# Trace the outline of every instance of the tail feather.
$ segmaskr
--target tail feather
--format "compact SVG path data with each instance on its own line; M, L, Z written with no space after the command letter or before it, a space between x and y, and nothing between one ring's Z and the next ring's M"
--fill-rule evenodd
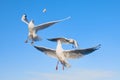
M67 63L66 65L65 63L65 67L70 68L71 66L71 65Z
M69 68L71 67L71 65L65 61L62 61L61 64L66 67Z

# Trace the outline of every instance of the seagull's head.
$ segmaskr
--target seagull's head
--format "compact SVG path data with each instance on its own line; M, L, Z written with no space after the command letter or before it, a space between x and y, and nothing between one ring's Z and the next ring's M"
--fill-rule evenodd
M21 19L24 23L28 24L29 23L27 19L27 15L25 14L23 14Z
M68 42L69 43L74 45L71 47L75 48L78 48L79 45L78 45L77 41L73 39L69 39Z
M26 14L23 14L21 20L25 20L27 16Z

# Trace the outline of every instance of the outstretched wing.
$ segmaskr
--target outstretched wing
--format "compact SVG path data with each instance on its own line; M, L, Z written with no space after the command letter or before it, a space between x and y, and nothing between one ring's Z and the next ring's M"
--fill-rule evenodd
M38 46L34 46L36 49L42 52L51 57L56 58L57 58L56 53L56 51L48 48Z
M67 18L60 20L52 21L41 24L35 27L36 31L44 29L57 23L68 19L71 17L67 17Z
M91 53L94 52L94 51L99 49L100 48L100 44L95 47L84 49L80 49L72 50L64 51L64 54L66 58L71 59L79 58L83 56Z

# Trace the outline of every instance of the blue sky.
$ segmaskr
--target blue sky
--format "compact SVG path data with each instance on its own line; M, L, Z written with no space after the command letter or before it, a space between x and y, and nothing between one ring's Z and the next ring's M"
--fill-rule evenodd
M0 54L0 80L102 80L119 80L120 78L120 63L119 65L120 57L119 59L120 53L119 49L120 47L120 36L119 38L120 30L120 1L118 0L59 0L61 1L53 0L20 0L18 1L14 0L5 0L0 2L0 19L1 25L0 34L2 34L0 40L1 47ZM53 43L46 40L46 38L61 37L73 38L77 40L81 48L86 48L94 46L98 44L102 44L101 49L95 52L80 59L75 60L71 60L69 61L72 66L70 69L65 69L63 72L60 64L58 72L55 70L56 60L49 57L40 52L35 49L29 44L25 44L24 41L26 40L28 32L27 25L26 25L22 22L21 21L21 17L23 13L27 14L29 20L33 19L34 20L36 25L44 22L61 19L66 17L71 16L71 19L58 23L51 27L37 33L43 38L43 40L35 43L35 45L43 46L56 49L55 48L57 43ZM71 47L67 45L63 45L64 50L65 49L71 49ZM47 11L46 13L42 13L42 10L46 7Z

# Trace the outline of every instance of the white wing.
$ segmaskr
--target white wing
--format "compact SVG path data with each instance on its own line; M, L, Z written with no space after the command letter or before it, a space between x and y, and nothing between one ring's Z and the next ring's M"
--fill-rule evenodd
M56 51L48 48L38 46L34 46L36 49L40 51L53 58L57 58L56 53Z
M22 21L28 25L29 21L28 23L27 17L24 13L21 19Z
M43 29L44 29L57 23L68 19L71 17L67 17L67 18L60 20L52 21L41 24L35 27L36 31Z
M79 58L83 56L91 53L94 52L94 51L99 49L101 45L100 44L95 47L84 49L80 49L72 50L68 50L64 51L64 54L67 59L74 59Z

